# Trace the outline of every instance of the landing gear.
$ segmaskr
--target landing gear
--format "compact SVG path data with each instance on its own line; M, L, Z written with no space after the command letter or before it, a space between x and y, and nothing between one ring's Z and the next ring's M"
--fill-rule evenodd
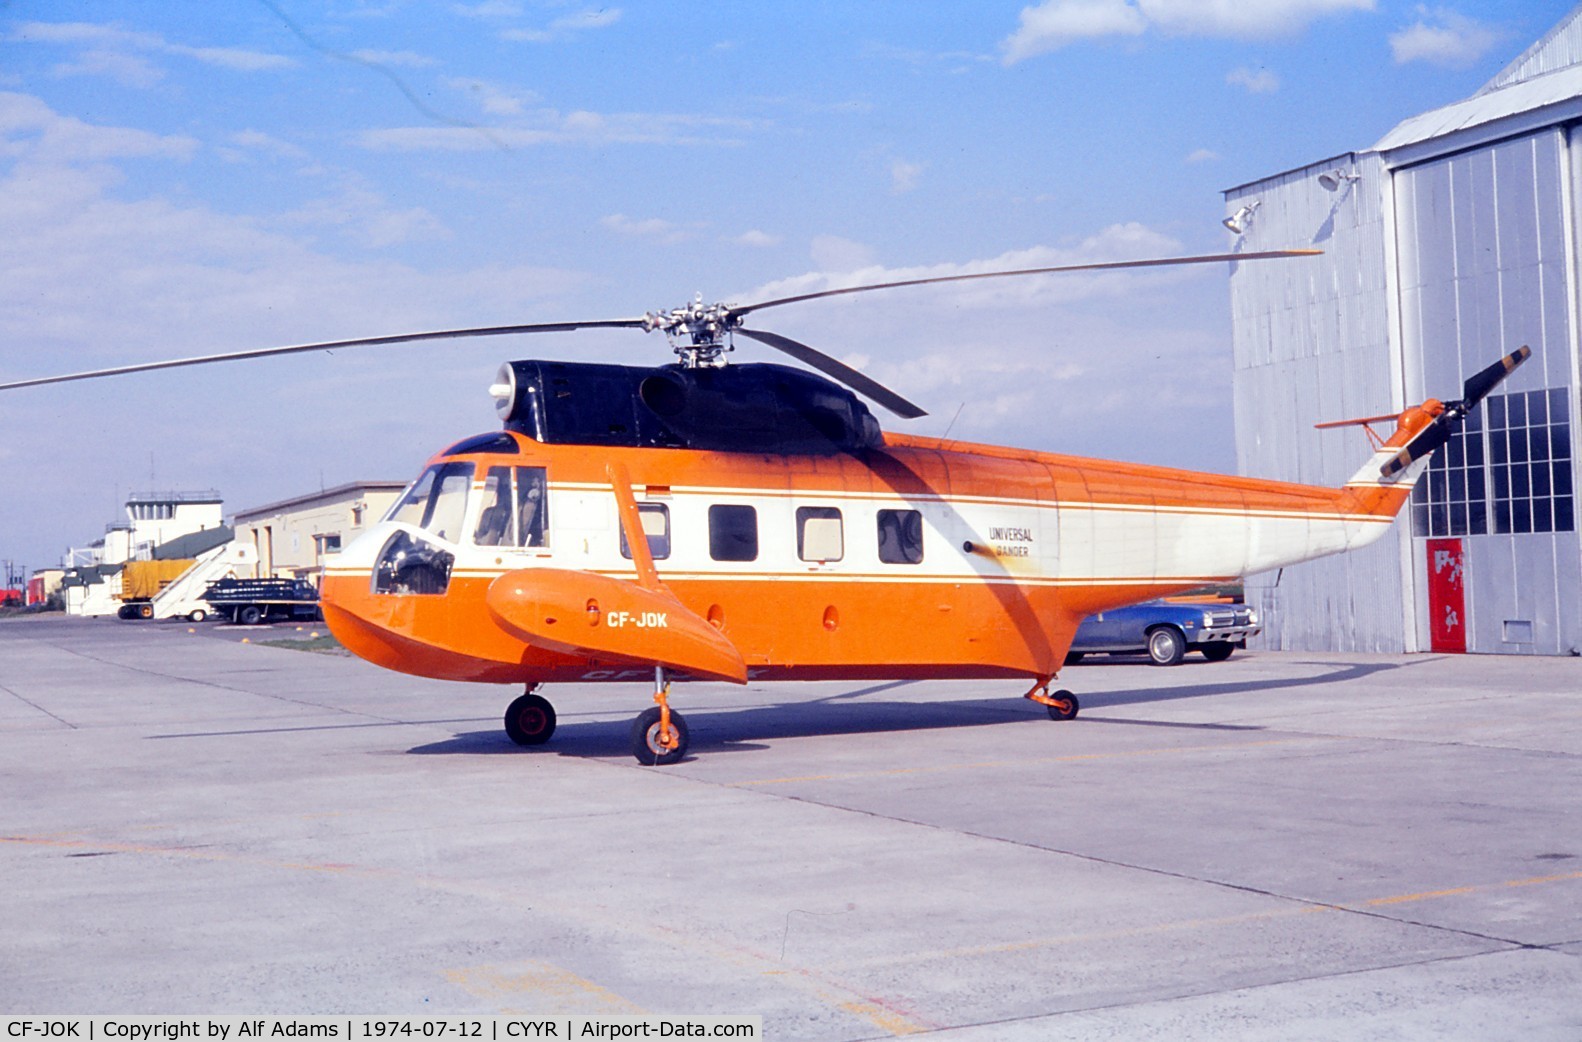
M511 703L504 715L505 731L512 741L519 745L528 746L539 745L548 741L556 728L556 713L551 703L546 699L534 693L537 685L531 685L526 692Z
M1051 695L1048 691L1048 686L1053 677L1044 677L1026 693L1024 697L1045 706L1051 720L1072 720L1078 715L1080 707L1077 697L1069 690L1058 690Z
M681 760L687 751L689 740L687 725L681 714L670 709L668 705L669 684L663 667L655 667L655 699L657 705L644 711L635 719L632 729L632 751L639 763L649 766L673 764Z

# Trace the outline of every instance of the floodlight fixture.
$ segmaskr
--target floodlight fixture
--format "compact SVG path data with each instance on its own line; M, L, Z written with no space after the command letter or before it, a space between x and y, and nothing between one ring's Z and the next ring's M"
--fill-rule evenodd
M1227 230L1237 235L1242 235L1249 225L1254 214L1261 205L1261 200L1255 200L1250 203L1242 206L1230 216L1224 219L1222 223Z
M1361 181L1361 176L1337 168L1319 175L1317 179L1321 187L1330 192L1336 192L1343 186Z

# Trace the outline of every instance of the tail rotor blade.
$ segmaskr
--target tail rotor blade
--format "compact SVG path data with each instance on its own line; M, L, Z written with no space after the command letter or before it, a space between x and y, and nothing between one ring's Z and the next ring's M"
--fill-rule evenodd
M1467 379L1464 384L1464 397L1462 407L1469 410L1474 407L1531 355L1531 349L1527 346L1522 346L1516 351L1506 356Z
M1464 399L1450 405L1428 426L1404 446L1380 468L1381 476L1391 477L1445 445L1456 429L1487 395L1531 356L1531 348L1525 345L1475 374L1464 382Z
M1388 478L1400 473L1413 463L1442 447L1449 439L1454 429L1452 423L1447 421L1448 414L1444 414L1404 446L1390 459L1380 467L1381 475Z

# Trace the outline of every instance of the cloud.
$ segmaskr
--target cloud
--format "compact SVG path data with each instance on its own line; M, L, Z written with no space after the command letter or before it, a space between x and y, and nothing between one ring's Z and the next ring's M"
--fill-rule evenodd
M439 64L438 59L410 51L358 50L349 53L351 57L363 63L391 67L420 68L432 67Z
M600 146L622 144L709 146L723 147L743 144L743 133L757 128L758 124L748 120L679 114L647 113L599 113L583 110L565 114L549 108L522 113L522 125L479 127L405 127L361 132L355 140L361 147L378 152L461 152L548 145Z
M165 70L140 56L96 48L80 53L74 61L62 62L52 67L52 74L58 77L94 76L105 77L130 88L145 89L155 86L167 76Z
M1225 264L1185 268L1064 274L921 286L834 297L755 313L752 326L778 332L837 357L928 409L932 415L907 425L876 409L886 428L955 438L1186 466L1232 467L1234 458L1225 424L1209 433L1213 445L1169 436L1172 425L1230 411L1230 375L1225 361L1229 330L1220 328ZM900 267L849 267L872 249L830 236L821 241L821 270L745 290L724 299L758 301L877 283L1052 266L1180 255L1182 243L1165 233L1137 223L1120 223L1063 246L1040 245L966 262ZM737 341L742 361L774 357L745 342ZM841 257L833 247L854 248L854 258Z
M1389 40L1395 63L1402 64L1418 61L1441 67L1458 69L1470 67L1507 38L1507 33L1448 9L1419 7L1417 22L1390 35Z
M832 234L819 235L812 240L811 251L817 271L777 281L741 295L742 299L774 298L870 284L1038 268L1175 256L1182 250L1179 241L1136 222L1112 225L1071 247L1038 246L969 262L890 268L877 264L873 247ZM1121 273L1097 273L976 281L941 290L934 298L951 308L996 306L1012 299L1073 299L1110 293L1110 288L1126 285L1124 280L1150 276ZM1175 277L1155 272L1152 277Z
M606 28L616 24L623 15L620 8L604 8L600 9L588 9L558 18L542 29L508 29L499 33L502 39L522 42L547 43L570 38L584 32Z
M247 130L231 134L228 139L229 143L237 148L247 152L262 153L276 158L300 161L309 159L310 155L305 149L261 131Z
M1006 66L1080 41L1113 36L1137 37L1152 29L1169 35L1190 35L1240 39L1261 39L1298 33L1319 18L1375 9L1375 0L1046 0L1036 6L1022 9L1017 30L1001 43L1002 61Z
M449 239L453 235L434 214L423 208L392 209L384 196L350 179L335 195L313 201L282 216L282 223L341 231L361 247L375 250L411 242Z
M1184 161L1188 164L1195 164L1218 161L1222 158L1218 153L1206 148L1199 148L1188 155Z
M1042 4L1021 10L1018 30L1001 44L1005 64L1011 64L1061 47L1078 40L1117 35L1138 36L1148 28L1148 20L1129 0L1046 0Z
M116 26L82 22L62 23L29 22L14 27L7 38L15 42L41 43L67 46L80 45L90 48L78 61L57 66L56 75L109 75L130 86L149 86L164 74L152 76L146 68L135 72L141 83L127 78L128 74L147 62L124 53L134 51L188 58L211 66L242 72L264 71L294 67L296 62L286 56L237 48L195 47L171 42L158 33L127 30Z
M601 226L620 235L651 240L665 244L674 244L696 238L701 226L697 225L681 225L659 218L636 219L618 213L605 216L599 222Z
M200 144L192 138L176 135L160 135L135 129L98 126L56 113L36 97L16 93L0 92L0 157L15 159L32 168L57 164L70 164L118 159L158 157L188 160L197 150Z
M122 127L92 125L54 111L36 98L0 92L0 344L0 380L255 347L420 330L508 324L536 314L567 314L566 300L595 282L579 272L522 264L446 266L434 256L412 265L353 249L341 258L323 251L314 229L270 213L239 214L138 191L113 162L180 162L195 143ZM159 457L161 477L180 487L220 487L232 510L299 494L313 480L304 461L328 464L331 481L408 476L426 453L472 431L498 425L481 391L503 355L520 348L515 341L482 340L223 365L19 392L0 407L0 442L16 455L0 459L0 488L24 488L34 509L4 511L6 537L39 564L68 541L88 541L119 508L113 492ZM374 239L410 234L417 215L368 197L348 231ZM72 439L60 435L90 417L93 424L125 437ZM265 438L236 416L290 416Z
M452 7L455 12L464 16L479 18L502 18L519 17L524 13L521 4L508 0L483 0L483 2L472 4L459 4Z
M730 241L740 245L758 248L764 248L776 246L782 241L781 237L772 235L757 229L750 229Z
M1280 83L1279 78L1267 68L1254 69L1244 66L1232 70L1226 77L1226 84L1243 87L1247 92L1255 94L1272 93L1278 90Z
M809 246L813 262L825 271L850 273L870 270L874 264L875 253L872 247L840 236L825 234L815 237Z
M494 116L516 116L525 112L528 105L539 101L538 96L533 92L506 87L471 78L448 78L443 82L451 89L467 93L486 114Z
M914 163L899 159L894 159L890 168L893 194L904 194L916 188L920 177L925 168L923 164Z

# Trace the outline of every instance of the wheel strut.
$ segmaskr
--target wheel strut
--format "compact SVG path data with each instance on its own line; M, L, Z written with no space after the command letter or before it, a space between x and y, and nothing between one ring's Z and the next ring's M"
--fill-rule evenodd
M635 758L644 765L667 765L677 762L685 755L688 744L688 730L683 716L669 707L668 698L670 685L663 666L655 666L655 706L641 713L634 721L632 735L632 747Z
M1077 716L1080 706L1075 694L1067 690L1058 690L1052 695L1048 693L1048 687L1054 676L1042 676L1023 697L1045 706L1049 716L1054 720L1070 720Z

